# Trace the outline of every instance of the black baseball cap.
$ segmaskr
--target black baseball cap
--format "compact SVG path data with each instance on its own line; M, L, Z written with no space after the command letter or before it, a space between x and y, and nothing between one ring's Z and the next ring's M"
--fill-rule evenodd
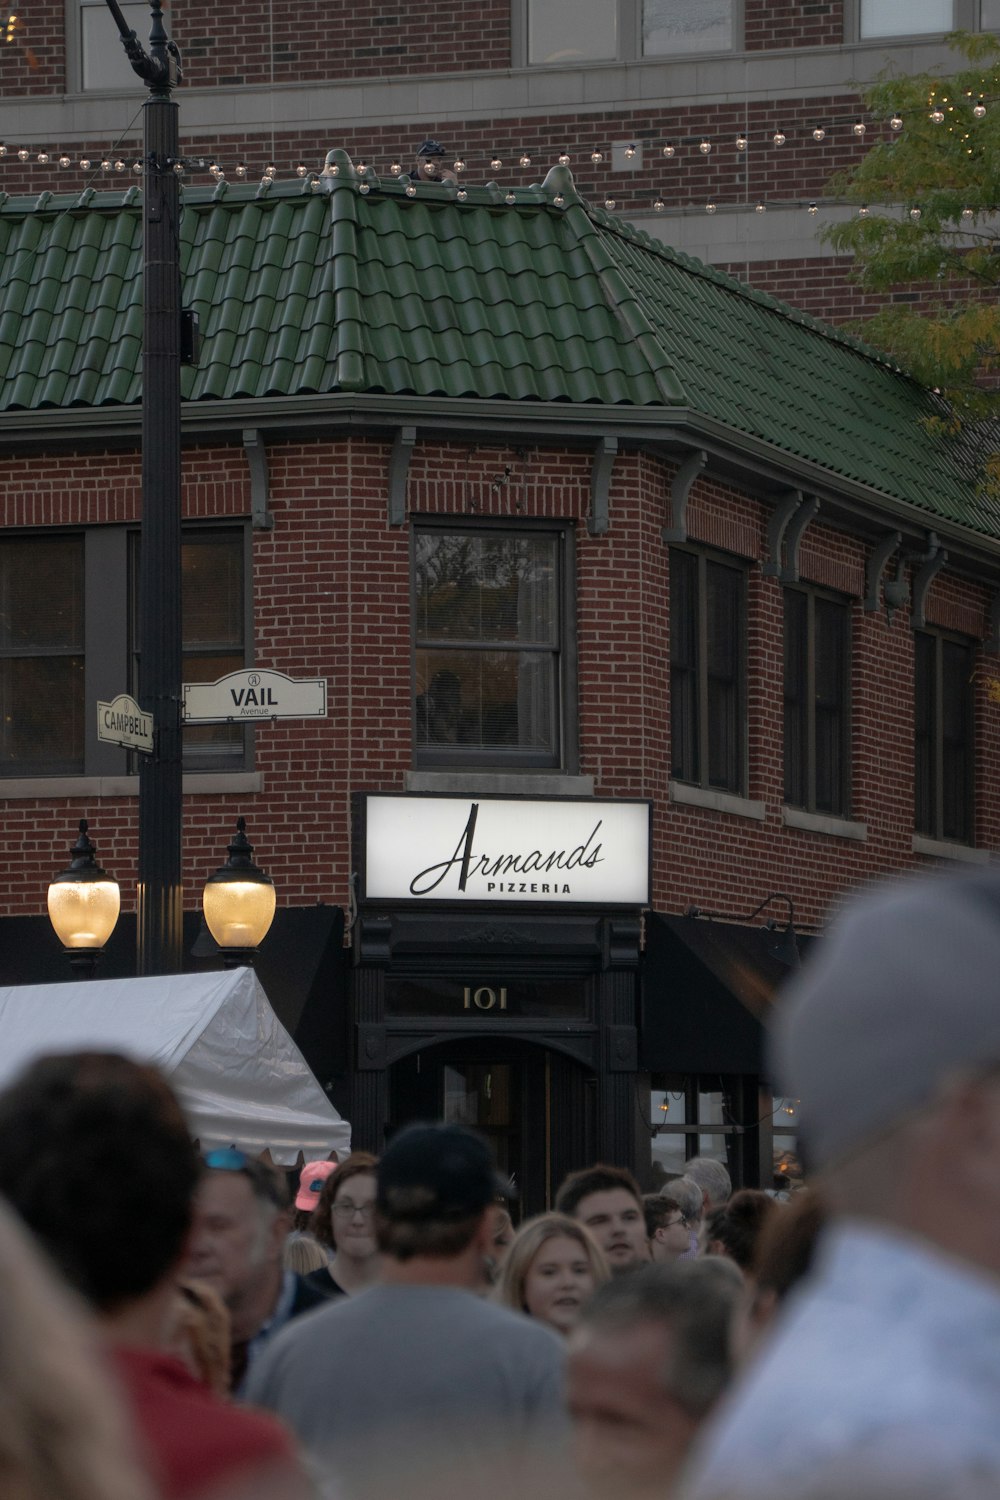
M418 149L417 155L424 157L443 157L446 155L445 148L438 141L428 137Z
M377 1171L377 1210L391 1220L455 1220L477 1215L498 1198L516 1196L512 1185L498 1174L488 1142L478 1134L460 1125L434 1123L408 1125L395 1136L381 1156Z

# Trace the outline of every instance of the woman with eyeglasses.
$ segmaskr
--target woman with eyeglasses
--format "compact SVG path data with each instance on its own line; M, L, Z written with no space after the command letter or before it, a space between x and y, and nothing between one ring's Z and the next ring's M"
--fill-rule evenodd
M304 1280L330 1295L353 1295L379 1279L380 1257L375 1237L374 1219L377 1158L365 1152L354 1152L325 1181L310 1222L310 1233L328 1250L328 1265L307 1275Z

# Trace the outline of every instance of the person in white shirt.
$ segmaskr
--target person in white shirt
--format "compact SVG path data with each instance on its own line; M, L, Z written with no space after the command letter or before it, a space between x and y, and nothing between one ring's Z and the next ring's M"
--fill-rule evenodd
M980 870L971 875L912 878L857 896L780 1002L772 1040L772 1076L782 1092L801 1099L803 1151L830 1215L809 1278L792 1294L774 1333L704 1433L679 1491L682 1500L759 1500L782 1493L804 1498L859 1493L867 1499L1000 1494L1000 1037L1000 874Z

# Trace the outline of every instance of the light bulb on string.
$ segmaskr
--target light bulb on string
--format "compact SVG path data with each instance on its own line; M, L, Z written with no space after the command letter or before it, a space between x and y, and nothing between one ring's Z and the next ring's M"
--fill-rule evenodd
M568 166L571 161L571 155L565 151L558 156L558 163L563 166Z
M559 193L554 196L553 202L556 207L561 208L565 206L565 198L563 194Z
M240 161L236 163L235 172L235 176L239 179L246 179L248 169L245 162Z
M114 170L119 173L123 172L126 168L126 164L124 160L120 158L116 158L114 162Z
M626 147L624 155L627 160L631 160L635 158L638 149L635 143L631 143Z
M870 208L866 205L861 205L858 210L858 218L868 218L870 215Z
M398 177L402 170L401 163L397 160L393 160L390 164L389 171L391 176Z
M0 141L0 157L6 157L8 153L7 145Z
M531 159L530 155L523 152L519 159L519 165L523 168L528 168L531 164Z
M142 161L137 159L133 163L132 169L134 174L138 176L141 176L143 172L143 165ZM219 177L222 178L223 175L220 169Z
M901 117L898 113L894 113L889 122L890 129L896 132L900 131L903 126L903 121Z
M766 204L762 201L758 201L755 206L755 213L759 215L763 214L766 210Z
M513 206L516 202L514 191L510 190L505 194L505 201L508 206Z
M934 123L939 124L943 122L945 117L943 110L936 106L929 114L929 119Z
M30 154L27 148L21 147L17 153L18 159L23 163L28 161Z
M79 164L80 169L84 171L90 171L92 163L89 158L84 157L80 159Z
M365 181L359 182L358 190L361 195L368 195L370 192L370 184Z
M304 161L299 161L296 165L295 172L296 170L296 176L300 178L304 178L307 172L307 168Z
M490 162L490 169L495 172L501 170L503 164L501 159L495 154L494 154Z
M664 212L666 207L665 202L662 197L657 197L653 204L654 211L659 212Z
M816 202L809 202L807 210L809 215L813 216L817 214L818 210L818 206Z
M676 153L676 149L671 142L667 142L662 149L663 156L669 159L675 158Z
M982 119L986 114L986 107L982 98L979 98L972 111L973 115L976 119Z
M591 153L590 159L595 166L599 164L604 160L603 153L599 149L595 148Z
M100 170L105 173L111 171L111 161L107 158L102 158L100 165ZM173 170L178 173L184 170L181 163L176 163Z
M852 130L853 134L858 138L862 138L865 136L867 128L864 121L859 120L853 125Z
M961 212L961 220L966 223L970 223L973 219L974 215L974 211L969 207L964 207Z
M922 216L922 211L920 207L915 205L909 209L909 216L912 222L918 222Z
M746 151L748 143L747 137L741 132L737 135L735 143L737 151L742 152Z
M69 168L71 164L71 160L68 155L63 154L58 157L58 166L64 170Z
M38 152L37 161L39 165L47 165L50 161L50 157L49 153L45 151Z
M464 159L460 157L453 162L453 169L457 174L466 170L466 163ZM398 175L399 168L394 166L393 170L396 175Z
M699 145L699 150L701 154L706 155L710 154L712 149L712 143L707 138L703 138Z
M468 195L468 191L464 188L460 187L457 192L456 197L459 202L466 202Z
M708 202L705 206L705 212L710 215L714 215L716 211L716 204L713 202Z
M612 211L618 206L615 198L610 196L605 199L604 205L607 210Z
M826 133L825 128L817 125L812 132L812 138L817 142L821 142L825 139Z
M786 136L780 128L774 133L772 139L774 147L779 147L784 145L786 141Z
M416 185L411 181L406 187L405 192L407 196L412 197L416 196Z

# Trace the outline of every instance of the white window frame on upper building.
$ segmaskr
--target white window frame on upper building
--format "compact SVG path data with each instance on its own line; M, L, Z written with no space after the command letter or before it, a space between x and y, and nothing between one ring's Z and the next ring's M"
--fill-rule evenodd
M136 92L141 95L144 86L127 59L117 28L104 0L66 0L66 64L67 92L101 94ZM147 48L150 25L150 7L144 0L121 0L121 6L127 22L134 28L141 43Z
M941 24L912 25L913 9L908 0L844 0L845 43L877 43L926 37L942 36L953 30L971 31L1000 28L1000 3L996 0L952 0L942 6L948 14L941 17ZM866 22L866 10L880 4L890 4L906 21L900 20L900 30L884 31L876 28L871 21Z
M614 17L616 41L614 52L604 57L583 57L569 55L552 61L533 61L530 56L530 6L535 3L564 7L567 41L580 32L580 0L512 0L512 66L517 67L557 67L606 66L614 63L647 61L659 63L715 55L727 55L742 49L744 0L728 0L731 16L731 43L728 47L679 50L675 53L659 53L644 57L642 43L642 0L604 0Z

